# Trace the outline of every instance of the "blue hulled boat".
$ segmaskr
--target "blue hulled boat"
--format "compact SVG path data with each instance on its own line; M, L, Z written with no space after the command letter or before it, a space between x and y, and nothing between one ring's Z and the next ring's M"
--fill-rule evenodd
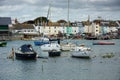
M35 46L40 46L45 44L49 44L49 42L47 41L34 41Z
M45 44L49 44L49 39L47 38L43 38L45 37L41 38L40 40L34 41L35 46L40 46Z

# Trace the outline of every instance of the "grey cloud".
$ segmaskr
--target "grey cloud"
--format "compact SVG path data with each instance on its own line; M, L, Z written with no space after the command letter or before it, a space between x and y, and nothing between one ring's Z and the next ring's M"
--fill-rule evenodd
M18 5L23 5L25 3L21 0L6 0L2 1L2 2L1 4L1 0L0 1L0 6L11 6L9 5L13 6Z
M120 0L97 0L99 1L95 0L91 1L91 0L69 0L69 1L70 1L70 9L84 9L99 10L103 10L103 11L107 9L105 8L112 8L109 10L120 10ZM40 8L44 7L48 7L51 2L51 6L55 8L61 8L66 9L68 4L68 2L67 3L68 0L49 0L50 1L40 0L34 0L35 3L30 3L31 0L30 1L28 0L0 0L0 4L1 6L4 5L23 5L24 4L30 6L34 6Z
M92 0L94 1L88 0L73 0L75 1L71 0L70 1L70 9L76 9L87 10L91 10L95 11L93 10L100 11L115 11L120 10L120 0ZM66 9L67 7L67 0L66 1L62 0L57 0L52 2L52 7L59 8L61 8Z
M91 2L91 5L93 5L94 9L104 11L116 11L120 10L120 1L118 0L106 0L104 1L97 1ZM110 8L109 9L109 10L106 9Z
M50 3L51 4L51 8L55 10L53 11L57 13L51 13L55 15L55 19L57 15L60 19L61 17L63 18L66 16L67 12L68 2L67 2L68 0L48 0L47 1L45 0L0 0L0 15L4 15L6 12L7 14L5 15L8 15L8 16L12 14L13 15L20 16L26 14L30 15L34 15L34 17L37 16L45 15L47 14L47 10ZM102 12L102 16L105 12L109 13L114 12L120 13L119 10L120 12L120 0L70 0L68 1L70 1L70 9L71 13L69 14L74 15L77 17L80 15L78 14L83 14L87 16L89 14ZM58 13L57 12L61 13L60 14L61 15L58 15ZM6 9L6 7L8 8L10 9ZM65 16L60 16L62 17L59 16L62 15L63 15ZM114 16L118 16L118 17L120 16L116 15ZM12 13L10 11L11 9ZM16 13L20 12L19 13L19 14Z
M0 6L4 5L4 0L0 0Z

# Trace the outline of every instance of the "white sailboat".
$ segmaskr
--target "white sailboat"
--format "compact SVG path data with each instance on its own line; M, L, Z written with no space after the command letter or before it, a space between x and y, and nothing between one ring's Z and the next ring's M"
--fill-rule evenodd
M58 43L54 43L52 42L48 44L45 44L41 46L40 47L43 52L48 52L48 55L52 57L55 56L60 56L61 54L61 47ZM59 41L58 40L58 42L59 42Z
M68 40L67 38L67 43L63 44L61 44L61 50L64 51L70 51L75 48L73 47L76 47L76 44L70 43L69 44ZM69 23L70 25L69 20L69 0L68 1L68 9L67 14L68 12L67 17L67 21L68 19L67 23L68 28L70 26Z
M83 45L79 46L77 46L73 49L72 56L73 57L86 58L90 58L91 54L91 48L87 47L86 47Z
M83 58L90 58L91 54L91 52L89 51L75 51L72 53L72 57Z
M61 50L64 51L70 51L74 49L75 46L76 48L76 44L71 43L67 43L65 44L61 44Z

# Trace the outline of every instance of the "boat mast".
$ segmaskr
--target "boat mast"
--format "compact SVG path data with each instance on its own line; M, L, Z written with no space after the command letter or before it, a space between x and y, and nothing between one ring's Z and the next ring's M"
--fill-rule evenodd
M70 25L69 18L69 0L68 0L67 4L68 2L67 6L68 10L67 11L67 33L68 35L70 31L69 27Z
M68 11L67 14L68 12L67 18L68 26L69 28L69 0L68 1Z
M48 25L48 21L50 20L48 20L50 12L51 4L49 4L49 6L47 16L46 25Z

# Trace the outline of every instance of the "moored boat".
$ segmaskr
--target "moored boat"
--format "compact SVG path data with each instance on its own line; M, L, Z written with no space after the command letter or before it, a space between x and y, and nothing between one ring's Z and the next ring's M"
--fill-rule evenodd
M1 42L0 43L0 47L5 47L7 44L7 42L3 41Z
M61 44L61 50L64 51L69 51L75 48L73 47L76 47L76 44L70 43L66 43L68 44Z
M91 48L89 47L84 46L86 45L82 45L78 46L75 46L72 51L91 51Z
M93 42L93 45L115 45L115 43L113 42L105 42L101 41L99 42Z
M49 39L47 38L43 38L45 37L41 38L40 40L34 41L35 46L40 46L45 44L49 44Z
M72 57L83 58L90 58L91 52L91 48L87 47L86 47L83 45L79 46L77 46L73 49L72 56Z
M85 37L85 39L90 40L97 40L97 37L91 36L87 37Z
M81 58L90 58L90 53L91 55L90 51L75 51L72 53L72 57Z
M58 40L57 39L58 43L54 43L52 42L48 44L43 44L45 45L40 46L41 50L45 52L49 52L48 53L50 57L56 56L60 56L61 52L61 48L59 44L61 42ZM55 41L57 40L52 40Z
M49 57L60 56L61 55L61 51L59 50L50 50L49 52L48 50Z
M45 44L49 44L49 42L47 41L34 41L35 46L40 46Z
M25 44L23 45L15 51L16 60L17 59L36 59L37 54L32 47L33 46L29 44Z

